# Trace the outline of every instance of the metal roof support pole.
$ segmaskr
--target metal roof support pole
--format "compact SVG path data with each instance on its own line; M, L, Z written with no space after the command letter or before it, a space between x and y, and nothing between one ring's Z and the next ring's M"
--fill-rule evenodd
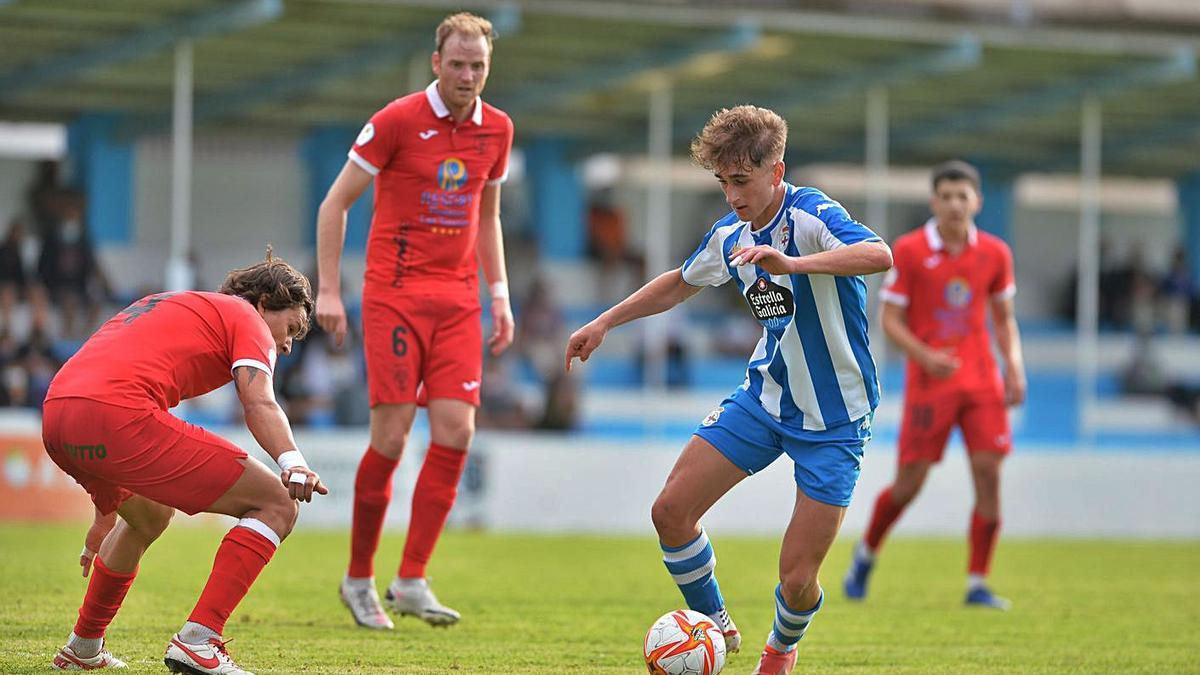
M646 251L648 267L652 274L658 274L670 267L671 183L670 175L673 113L673 93L670 80L665 76L656 79L649 94L648 133L648 151L651 169L648 184L646 223L647 228ZM643 381L647 395L664 391L668 382L668 351L669 329L666 315L660 314L648 318L644 328L645 352Z
M887 211L889 203L888 186L889 142L889 100L886 86L876 84L866 90L865 131L866 187L866 224L886 241L888 237ZM883 335L881 321L870 321L870 343L877 362L882 364L887 358L887 341ZM877 291L883 276L873 275L868 278L868 306L876 306L878 295Z
M190 215L192 181L193 65L193 50L191 40L182 40L176 44L173 105L171 203L171 213L169 255L165 272L165 288L172 291L189 290L194 286L194 271L189 260L191 226Z
M1089 94L1082 100L1080 151L1080 231L1078 245L1077 314L1076 319L1077 351L1077 416L1079 443L1085 449L1091 448L1096 440L1092 423L1095 405L1098 358L1098 329L1100 241L1099 231L1101 218L1100 194L1102 133L1102 105L1097 95Z

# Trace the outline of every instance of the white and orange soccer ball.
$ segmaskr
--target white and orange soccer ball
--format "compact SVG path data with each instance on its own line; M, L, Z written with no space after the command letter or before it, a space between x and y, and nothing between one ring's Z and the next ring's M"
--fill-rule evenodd
M664 615L654 622L646 634L644 649L645 662L649 672L658 675L715 675L721 672L725 664L726 646L722 631L708 616L692 610L680 609Z

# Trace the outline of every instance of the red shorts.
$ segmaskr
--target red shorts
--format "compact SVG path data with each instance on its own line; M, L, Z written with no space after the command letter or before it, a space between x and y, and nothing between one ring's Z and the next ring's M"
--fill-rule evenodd
M907 394L899 441L899 460L902 465L921 460L936 462L941 460L949 436L954 426L961 427L965 445L969 452L989 452L1007 454L1011 449L1011 438L1007 409L1002 399L990 392L949 392L935 397Z
M228 491L242 474L247 453L228 441L159 409L132 409L83 398L62 398L46 401L43 414L43 441L49 457L89 493L95 506L103 513L111 513L134 493L190 514L202 512Z
M477 296L363 292L363 330L370 405L418 403L418 386L423 385L421 401L439 398L463 400L477 407L480 403L480 384L482 376L482 340L481 309Z

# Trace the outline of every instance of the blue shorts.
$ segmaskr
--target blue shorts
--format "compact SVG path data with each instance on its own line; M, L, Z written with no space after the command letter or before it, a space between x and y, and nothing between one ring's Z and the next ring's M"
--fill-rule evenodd
M848 506L861 470L864 448L871 435L872 412L857 420L820 431L801 430L788 427L772 418L763 410L751 411L734 398L728 398L701 422L694 434L711 444L730 461L750 475L761 471L786 452L795 464L794 476L797 485L810 499L836 506Z

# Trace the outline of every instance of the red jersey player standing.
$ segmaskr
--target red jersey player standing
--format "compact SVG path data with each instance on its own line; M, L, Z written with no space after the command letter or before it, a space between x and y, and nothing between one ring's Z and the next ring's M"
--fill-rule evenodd
M391 494L392 477L411 429L420 393L428 408L431 441L412 497L412 514L401 564L385 595L388 603L398 614L415 616L435 626L458 622L459 613L440 604L426 581L426 567L454 501L472 435L482 373L482 329L477 276L480 265L489 285L493 328L489 343L493 355L502 352L512 342L513 330L499 217L500 187L506 176L514 129L508 115L478 98L488 77L493 36L490 22L466 12L447 17L438 28L431 67L438 78L424 90L394 100L371 118L359 135L318 213L318 322L341 342L348 324L340 295L339 268L347 211L374 178L376 186L362 303L363 327L371 409L370 442L356 475L349 569L340 587L341 598L361 626L388 630L394 626L381 606L374 584L373 561Z
M136 302L105 323L62 368L52 382L44 405L43 438L49 457L91 494L97 513L80 559L84 576L92 575L73 633L52 662L57 670L87 670L126 666L104 648L104 635L133 581L143 553L166 528L175 510L226 514L240 519L221 542L208 581L184 627L169 641L164 659L171 672L249 675L230 660L222 636L224 624L295 523L300 501L328 492L315 472L308 469L295 443L287 418L276 402L271 382L276 353L289 353L293 340L304 338L313 304L308 280L286 262L269 257L266 261L228 274L219 293L187 292L153 294ZM234 380L250 432L281 468L277 474L228 441L170 415L169 408L228 383Z
M864 599L871 570L886 533L918 493L932 464L940 461L952 427L960 427L969 456L976 498L969 528L968 605L1007 609L1009 602L992 594L985 582L1000 525L999 481L1002 461L1012 448L1007 406L1023 403L1026 387L1022 350L1012 303L1015 291L1011 250L1001 239L978 230L972 221L982 205L979 174L972 165L953 160L934 168L930 206L934 217L921 228L900 237L893 247L895 263L881 291L884 332L908 355L904 409L899 442L899 466L894 483L878 495L865 537L857 546L843 586L849 599ZM985 317L990 306L996 340L1005 367L997 368Z

